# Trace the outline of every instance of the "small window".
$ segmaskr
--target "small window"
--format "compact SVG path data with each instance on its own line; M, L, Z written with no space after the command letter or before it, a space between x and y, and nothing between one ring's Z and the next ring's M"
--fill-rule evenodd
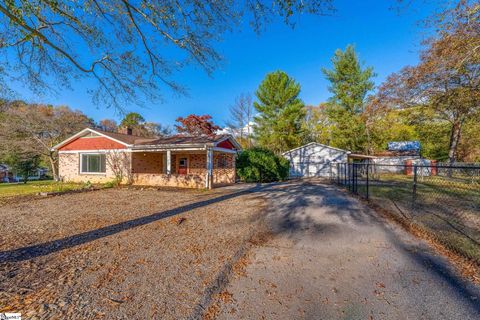
M187 158L180 158L179 161L179 166L184 167L188 166L187 165Z
M105 154L81 154L81 173L105 173L106 171L106 163Z
M221 154L217 159L217 162L216 167L219 168L228 168L228 164L227 157L225 154Z

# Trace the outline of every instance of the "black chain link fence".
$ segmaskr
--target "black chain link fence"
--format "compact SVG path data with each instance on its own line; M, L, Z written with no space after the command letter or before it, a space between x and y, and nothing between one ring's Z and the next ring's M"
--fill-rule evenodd
M480 265L480 166L470 165L455 165L451 166L439 164L429 165L390 165L359 163L336 163L331 169L331 178L333 182L366 199L396 215L414 224L429 233L446 246Z

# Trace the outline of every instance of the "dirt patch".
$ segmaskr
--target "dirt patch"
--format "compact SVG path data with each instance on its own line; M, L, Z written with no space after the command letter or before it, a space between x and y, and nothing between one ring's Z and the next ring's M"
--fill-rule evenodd
M9 203L0 209L0 217L3 223L0 227L0 311L21 312L26 318L102 318L109 319L132 318L185 318L190 316L227 264L233 264L240 249L249 245L253 235L261 228L263 201L240 189L219 189L210 192L186 190L122 189L112 189L87 193L71 194L25 202Z

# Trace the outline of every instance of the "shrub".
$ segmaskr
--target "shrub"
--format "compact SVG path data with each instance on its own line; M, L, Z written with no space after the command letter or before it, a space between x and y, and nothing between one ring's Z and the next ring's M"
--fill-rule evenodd
M277 156L270 150L259 148L246 149L238 156L237 163L237 174L243 182L268 182L284 180L288 177L289 167L289 161L282 157Z
M103 185L104 188L111 188L118 187L119 185L118 180L116 179L112 179L112 180L105 182Z

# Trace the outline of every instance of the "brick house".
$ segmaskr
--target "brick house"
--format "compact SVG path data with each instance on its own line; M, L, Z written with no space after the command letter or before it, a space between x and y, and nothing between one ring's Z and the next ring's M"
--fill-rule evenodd
M123 183L130 182L136 185L167 186L194 188L209 188L235 183L235 158L237 151L242 148L231 135L198 136L190 136L178 135L160 138L146 138L132 135L130 130L129 134L114 133L87 128L65 140L53 148L59 155L59 176L63 181L80 182L104 183L120 177Z

